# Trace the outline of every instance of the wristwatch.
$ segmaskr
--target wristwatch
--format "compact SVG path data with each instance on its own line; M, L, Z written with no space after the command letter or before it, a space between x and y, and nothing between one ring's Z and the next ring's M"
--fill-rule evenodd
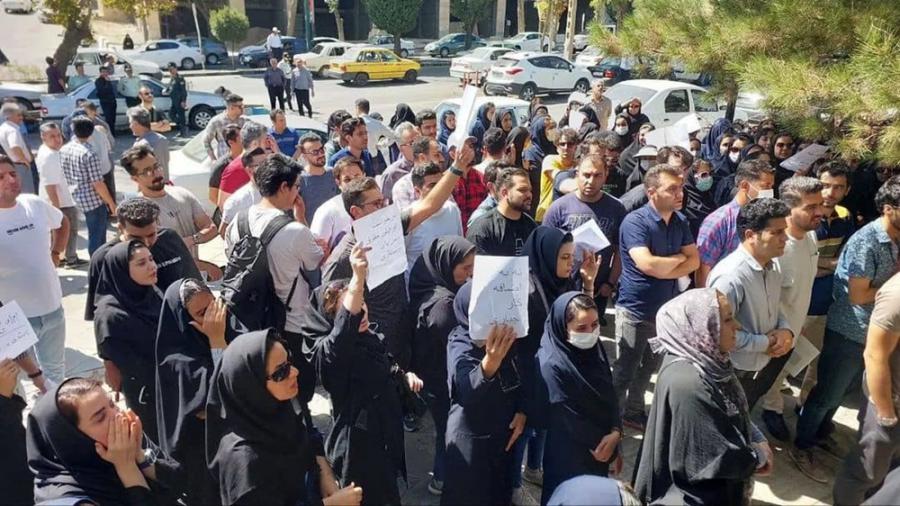
M459 177L463 177L464 175L463 171L458 168L454 165L451 165L449 171L453 174Z

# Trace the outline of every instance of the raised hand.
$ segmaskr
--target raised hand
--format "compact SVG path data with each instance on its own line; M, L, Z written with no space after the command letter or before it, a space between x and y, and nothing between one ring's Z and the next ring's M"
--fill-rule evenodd
M208 337L210 344L210 348L226 348L225 333L227 314L227 307L223 299L214 299L204 314L202 323L198 323L194 321L188 322L196 329Z
M358 280L366 280L368 269L367 252L371 250L371 247L361 245L357 243L352 248L349 259L353 274Z
M599 265L598 256L589 251L585 250L582 256L582 261L580 269L580 275L585 286L592 288L595 279L599 270Z
M505 325L493 325L486 340L485 347L485 356L481 363L484 375L487 379L493 377L516 339L515 331L512 327Z

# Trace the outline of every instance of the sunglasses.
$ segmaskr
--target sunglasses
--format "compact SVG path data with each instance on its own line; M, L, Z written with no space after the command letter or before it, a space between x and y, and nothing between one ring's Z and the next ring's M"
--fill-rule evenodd
M277 366L274 371L269 375L265 378L274 382L280 382L284 381L289 378L291 372L292 364L290 358L289 359Z

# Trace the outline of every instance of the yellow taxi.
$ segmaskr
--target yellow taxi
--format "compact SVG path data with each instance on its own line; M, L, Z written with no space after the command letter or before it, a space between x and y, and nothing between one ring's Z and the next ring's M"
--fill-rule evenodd
M349 47L342 57L331 61L324 75L342 80L346 83L352 83L358 85L365 85L370 81L401 79L411 83L416 81L421 67L419 63L412 60L400 58L391 50L372 46Z

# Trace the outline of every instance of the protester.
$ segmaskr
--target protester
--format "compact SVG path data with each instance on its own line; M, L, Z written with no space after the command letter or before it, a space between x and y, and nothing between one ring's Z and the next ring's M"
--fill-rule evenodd
M138 95L142 85L140 78L133 75L133 69L129 63L124 66L125 76L119 77L116 87L117 93L122 96L125 100L126 107L130 108L139 105L141 101Z
M100 66L99 72L99 76L94 82L96 95L103 113L104 120L112 127L110 134L115 135L117 103L116 92L112 79L113 69L111 65L105 64Z
M514 110L510 108L503 108L496 111L493 119L491 122L491 127L500 129L504 135L508 135L514 125Z
M482 147L483 149L482 141L484 134L491 126L496 110L495 105L491 102L485 102L478 108L472 125L468 127L467 135L475 138L476 163L481 162ZM463 129L467 126L462 125Z
M428 245L435 239L442 236L464 236L460 207L451 199L447 199L439 210L423 222L406 236L407 273L411 270L414 264ZM416 192L417 200L425 199L440 180L443 172L441 167L433 163L428 163L414 167L411 173L411 178Z
M327 123L329 139L325 145L325 150L326 160L328 160L336 153L344 147L344 142L340 134L340 128L342 123L346 120L352 117L346 110L338 110L331 113ZM334 165L328 164L326 165L331 167Z
M604 96L606 87L603 79L595 79L592 84L591 89L590 101L587 105L594 113L598 122L596 123L599 130L604 131L608 130L610 116L612 112L612 104L609 98Z
M252 121L246 121L241 128L241 143L243 150L242 155L233 159L222 172L219 191L219 205L223 210L224 215L225 205L230 196L246 185L251 182L254 167L248 167L246 162L252 161L255 152L258 148L265 154L276 152L278 148L277 143L269 134L267 128L260 124Z
M485 213L468 228L466 238L475 245L479 254L505 256L520 256L524 254L525 241L537 225L526 213L531 207L532 190L526 171L518 168L504 168L497 177L497 184L500 199L496 208Z
M132 149L137 149L143 146L154 154L155 162L159 165L164 183L170 181L169 170L169 143L166 137L152 130L150 114L144 109L140 107L133 107L128 109L129 127L137 139Z
M280 57L272 57L268 61L269 65L266 69L263 75L263 82L268 94L270 106L270 110L274 111L276 108L276 100L280 105L280 110L284 111L284 91L286 86L289 82L280 68L278 68Z
M728 299L713 288L687 291L660 308L656 325L659 335L651 342L654 348L665 355L657 383L634 485L638 496L645 503L667 502L707 505L749 505L748 487L754 474L765 475L771 472L774 456L764 436L751 422L747 401L730 360L729 353L735 347L739 325L735 319Z
M91 81L91 78L84 73L84 62L79 60L74 61L75 74L68 76L67 87L67 91L72 91L80 87L84 84Z
M0 109L0 115L4 121L0 126L0 147L13 163L16 169L24 193L33 194L38 193L33 171L31 167L33 159L32 154L20 129L24 122L24 114L20 105L16 103L4 103Z
M600 326L598 310L590 296L576 292L566 292L556 299L549 313L537 358L539 399L544 397L546 404L538 400L534 411L545 418L548 431L543 461L544 469L541 503L546 505L557 486L568 479L582 475L607 476L611 463L617 475L621 470L622 460L618 446L623 434L608 358L603 347L599 342Z
M339 160L344 157L351 156L361 161L363 165L364 171L367 177L374 177L376 174L372 156L368 150L368 132L363 118L350 118L341 123L339 133L344 147L338 151L328 159L327 166L334 167Z
M441 151L440 145L436 140L420 134L412 143L413 165L420 165L432 163L440 167L445 167L445 159ZM391 201L397 205L402 209L408 208L417 199L414 186L413 187L411 173L407 173L396 180L391 190ZM459 190L459 182L454 189L454 196Z
M456 130L456 114L453 110L448 108L440 114L438 125L438 141L446 148L449 142L449 136Z
M496 127L491 127L485 133L482 140L483 148L482 161L474 167L479 174L483 176L487 166L492 163L505 161L507 133L501 129Z
M285 112L282 109L273 109L269 114L272 125L269 130L269 135L276 141L279 151L287 157L297 159L295 152L298 145L300 135L298 131L291 128L287 125L287 120Z
M304 203L307 222L311 223L315 219L316 211L327 201L340 193L333 173L325 168L326 160L321 139L317 134L309 132L299 139L297 146L299 157L304 163L304 169L301 175L300 195Z
M658 164L658 158L659 152L656 146L650 145L644 145L634 155L635 166L631 173L625 180L625 193L619 198L625 200L628 193L643 184L645 176L649 169ZM641 134L639 133L639 139Z
M77 268L87 264L86 260L78 258L76 250L77 246L79 215L67 183L63 174L59 159L59 150L63 145L63 139L58 125L52 122L48 122L41 125L40 129L42 142L35 159L39 174L40 188L39 195L45 200L61 211L68 221L70 230L65 250L65 255L60 261L59 265Z
M243 151L240 138L240 128L236 125L229 125L223 132L229 150L228 154L217 159L211 166L209 181L208 199L215 207L212 218L214 223L219 226L221 222L222 209L219 205L219 193L221 185L222 174L229 163L241 155Z
M642 100L636 97L634 97L615 107L615 114L619 115L618 117L624 116L628 123L628 132L630 136L634 136L642 125L650 122L649 117L642 112ZM623 135L617 129L616 134ZM617 121L616 128L620 127Z
M351 182L365 177L361 163L353 157L346 157L341 159L331 171L334 181L339 193L322 203L310 224L310 229L317 238L327 241L328 246L332 248L337 245L343 236L351 230L352 219L345 207L342 193L348 189Z
M395 108L395 111L388 124L389 128L394 129L402 123L407 122L414 124L416 123L416 116L411 107L405 103L398 103Z
M543 162L545 157L551 155L556 155L557 151L555 143L559 136L559 132L553 119L548 116L544 116L532 121L530 125L530 146L522 152L522 160L528 162L529 166L530 181L533 181L534 190L540 193L543 179ZM535 204L535 210L538 210L538 204Z
M26 442L26 433L22 424L23 412L27 405L23 398L15 393L19 369L11 359L2 359L0 363L0 444L4 448L5 454L3 461L0 465L0 473L4 494L4 500L12 504L34 504L34 478L27 465Z
M52 94L61 93L65 93L65 81L62 73L57 66L54 59L51 57L46 57L45 60L47 67L45 70L45 74L47 78L48 86L47 93Z
M244 115L243 98L235 94L231 93L224 97L226 105L226 110L211 118L204 131L203 144L208 156L212 162L216 161L218 157L226 156L229 151L227 142L224 136L224 131L226 127L233 124L242 128L248 119ZM177 121L173 116L172 121Z
M699 234L703 221L717 209L712 190L714 182L711 163L695 157L693 165L689 168L685 177L685 184L684 188L685 200L682 211L688 219L692 234L699 240Z
M381 180L381 185L382 193L388 203L392 202L392 193L394 185L402 178L411 172L416 158L413 149L413 143L419 138L420 134L414 124L409 122L404 122L397 125L394 129L394 133L399 141L396 144L398 151L398 157L385 171L382 175Z
M781 163L792 156L795 152L796 139L790 133L786 132L779 132L773 136L769 153L771 160L771 164L775 169L775 181L776 187L780 187L780 184L785 180L793 176L794 172L782 167Z
M540 185L540 202L537 209L536 220L541 222L545 213L554 199L554 182L558 174L573 168L576 164L575 153L578 143L578 133L570 128L565 128L560 131L555 144L557 154L546 156L542 159Z
M654 124L646 123L639 127L633 141L621 151L618 162L617 171L613 180L621 185L615 189L610 193L617 198L621 197L629 188L629 180L634 172L640 170L640 160L638 154L646 144L646 135L651 131L655 130Z
M454 297L459 288L472 276L476 246L461 237L446 236L434 239L415 262L410 272L409 287L409 312L415 328L412 344L411 368L423 381L423 394L434 422L435 432L435 448L432 480L428 484L428 491L434 495L441 495L443 489L444 469L445 439L449 409L449 395L447 379L447 345L448 337L457 324L453 308Z

